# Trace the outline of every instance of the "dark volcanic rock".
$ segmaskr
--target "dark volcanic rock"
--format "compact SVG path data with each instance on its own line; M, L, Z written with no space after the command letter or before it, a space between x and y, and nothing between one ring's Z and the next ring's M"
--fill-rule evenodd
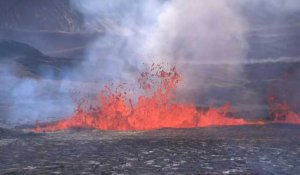
M7 128L1 128L0 126L0 140L5 139L14 139L26 136L29 136L33 134L30 133L23 133L22 131L18 130L11 129ZM0 144L1 146L1 142Z
M24 137L13 139L0 139L0 174L113 174L198 174L296 174L300 171L299 167L300 143L298 134L300 130L299 126L283 125L269 125L267 126L250 126L215 128L189 129L167 129L145 132L105 132L89 130L73 131L75 130L64 131L55 133L39 134L33 137Z

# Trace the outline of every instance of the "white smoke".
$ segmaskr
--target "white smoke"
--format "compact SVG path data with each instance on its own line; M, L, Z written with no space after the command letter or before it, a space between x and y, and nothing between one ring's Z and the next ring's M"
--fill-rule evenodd
M8 70L6 75L0 77L0 80L2 85L0 89L2 101L1 106L5 105L7 111L3 111L6 113L1 113L1 117L6 123L11 125L32 124L38 120L42 122L47 121L51 121L56 120L62 117L71 115L74 110L75 103L67 90L72 86L68 85L67 84L67 88L62 87L69 82L54 80L46 80L30 78L22 78L15 76L15 73Z
M147 42L144 43L144 50L155 53L156 57L161 61L169 62L177 66L183 75L184 87L180 92L190 97L195 97L200 94L205 94L206 90L210 88L210 84L206 83L211 76L209 74L213 74L218 77L227 81L233 83L239 78L241 69L240 65L225 67L209 71L205 68L196 66L206 62L212 62L216 64L227 62L242 62L245 58L244 52L247 47L244 36L245 26L242 19L237 12L236 6L228 1L201 0L203 1L191 0L183 1L175 0L169 3L158 17L158 26L153 33L151 31ZM194 65L188 64L193 62Z
M300 61L300 57L280 57L278 58L262 58L256 59L238 60L231 60L225 61L227 60L217 62L210 60L204 61L199 63L199 62L188 61L184 63L191 65L208 65L206 66L213 65L248 65L252 64L256 65L258 64L275 63L299 63Z
M228 1L204 0L200 1L194 0L190 0L182 1L178 0L164 1L160 0L150 1L139 1L132 3L123 0L113 1L104 1L90 0L82 2L73 0L71 1L75 8L83 14L86 22L86 26L89 31L93 31L97 30L97 25L107 26L106 31L107 35L101 36L90 48L88 54L88 61L85 66L90 68L82 70L90 70L91 66L99 67L99 70L88 75L97 79L101 76L108 80L134 81L134 76L142 63L160 63L162 62L175 65L183 76L183 83L180 92L182 97L189 99L198 95L203 94L211 86L206 82L210 75L208 75L211 71L194 65L209 61L216 63L230 61L240 61L245 59L244 51L247 47L244 37L245 25L240 17L237 13L235 4ZM238 64L233 66L221 68L213 71L214 75L233 83L239 78L241 68ZM193 62L196 64L191 66L188 62ZM87 73L82 75L87 78Z

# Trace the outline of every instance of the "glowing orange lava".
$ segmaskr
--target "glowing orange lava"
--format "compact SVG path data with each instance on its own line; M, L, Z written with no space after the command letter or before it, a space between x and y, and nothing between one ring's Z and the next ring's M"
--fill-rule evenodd
M106 86L100 91L99 98L99 104L95 107L89 107L88 109L84 109L82 104L78 105L76 112L73 116L53 123L44 124L42 127L38 122L35 131L38 132L48 132L62 130L75 127L86 128L93 128L103 130L149 130L169 127L172 128L184 128L203 127L214 126L263 124L263 122L253 122L240 118L236 118L228 117L230 106L227 104L218 108L210 107L206 110L198 110L194 104L189 104L177 103L175 99L175 93L178 83L181 79L175 67L173 67L168 70L164 70L162 65L155 65L153 64L148 71L145 71L140 74L138 81L141 95L136 95L139 97L134 97L122 84L116 87L112 86ZM133 101L137 98L136 102Z

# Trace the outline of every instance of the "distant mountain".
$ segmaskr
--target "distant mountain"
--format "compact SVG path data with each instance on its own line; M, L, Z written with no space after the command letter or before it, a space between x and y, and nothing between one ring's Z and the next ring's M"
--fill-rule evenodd
M0 41L0 58L4 59L6 58L8 59L12 57L40 57L44 56L44 54L38 50L32 47L27 44L13 41Z
M53 31L76 32L81 31L83 23L82 17L76 10L72 9L69 3L69 0L8 0L0 0L0 28L5 29L19 30L42 31Z
M80 62L78 59L49 57L45 55L38 50L27 44L14 41L7 41L3 40L5 41L0 41L0 63L6 66L10 65L13 72L18 76L41 77L46 78L51 72L52 78L59 78L61 74L61 71L66 71L64 70L70 69Z
M100 17L92 24L97 28L97 31L88 31L82 15L72 7L69 0L0 0L0 40L14 40L19 42L26 43L52 56L59 57L83 57L86 47L103 33L113 28L113 22L108 22Z

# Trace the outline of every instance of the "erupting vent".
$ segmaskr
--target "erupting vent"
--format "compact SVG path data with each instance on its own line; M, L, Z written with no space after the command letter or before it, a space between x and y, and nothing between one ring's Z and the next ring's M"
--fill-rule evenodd
M202 127L215 126L238 125L263 124L267 122L261 121L248 121L242 118L229 117L230 105L226 104L220 107L210 107L205 110L198 110L194 104L184 104L175 102L176 89L181 77L174 66L168 70L164 69L162 65L153 65L148 70L141 73L138 79L141 95L137 96L137 102L134 102L135 95L139 92L132 92L126 89L125 84L122 84L116 87L112 85L110 86L104 86L99 95L99 103L96 107L92 106L86 109L83 104L79 104L75 114L68 118L53 123L49 123L42 126L37 122L35 132L48 132L67 129L72 127L89 128L93 128L103 130L149 130L169 127L174 128L183 128ZM273 122L278 123L291 123L300 124L300 117L295 113L290 111L286 104L280 104L278 100L274 100L274 98L270 98L270 102L272 113L275 118Z

